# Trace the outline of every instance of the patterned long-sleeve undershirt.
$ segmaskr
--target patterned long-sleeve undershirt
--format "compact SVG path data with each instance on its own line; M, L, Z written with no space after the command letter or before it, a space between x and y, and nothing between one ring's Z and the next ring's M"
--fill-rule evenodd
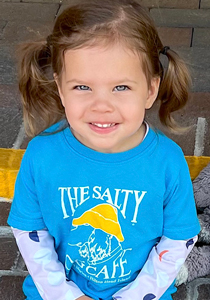
M54 240L47 230L42 230L29 232L13 228L13 232L18 246L27 266L29 272L41 296L45 300L74 300L84 295L84 294L74 282L66 280L65 271L63 264L58 259L54 246ZM113 295L113 299L132 300L137 300L159 299L175 279L179 271L181 266L192 249L197 239L197 236L187 240L173 240L163 236L158 244L153 247L144 266L134 281L123 288Z

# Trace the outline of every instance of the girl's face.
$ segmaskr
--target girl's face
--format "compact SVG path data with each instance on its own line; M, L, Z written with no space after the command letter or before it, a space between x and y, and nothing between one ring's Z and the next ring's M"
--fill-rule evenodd
M74 135L80 142L88 147L100 152L110 153L126 151L138 145L143 139L145 132L145 126L143 122L146 109L150 108L154 102L157 96L159 85L159 78L153 78L149 87L138 55L120 45L117 44L109 47L96 47L73 50L66 51L64 58L64 70L62 74L60 83L57 82L60 95L69 124Z

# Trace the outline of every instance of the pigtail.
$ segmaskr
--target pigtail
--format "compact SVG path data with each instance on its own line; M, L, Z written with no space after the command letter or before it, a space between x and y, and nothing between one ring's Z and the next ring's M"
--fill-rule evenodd
M23 44L20 50L19 84L19 88L22 98L25 129L28 136L33 137L51 125L64 118L64 109L61 103L56 84L51 73L51 51L47 43L42 41L40 42Z
M191 82L191 78L188 70L186 65L183 60L179 57L177 53L172 50L168 47L164 47L160 54L160 56L164 54L168 59L168 65L165 71L162 66L162 78L159 91L158 98L161 102L159 110L159 117L162 124L169 128L173 130L179 129L175 121L170 114L184 107L188 100L189 94L189 89Z

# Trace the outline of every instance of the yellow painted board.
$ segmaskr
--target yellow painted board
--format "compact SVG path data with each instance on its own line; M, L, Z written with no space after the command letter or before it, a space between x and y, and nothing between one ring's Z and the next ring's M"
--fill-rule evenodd
M25 150L4 149L0 148L0 197L7 198L9 199L13 198L14 191L14 187L17 174L20 167L20 164Z
M205 168L210 162L210 157L204 156L198 156L200 157L194 156L185 156L187 162L189 167L191 178L193 181L196 178L203 168Z
M14 191L14 187L17 174L20 167L21 161L25 150L20 150L8 149L0 148L0 197L4 198L9 199L13 198ZM186 159L190 170L191 180L195 179L202 169L207 166L208 163L210 163L210 157L202 156L198 157L194 156L185 156Z

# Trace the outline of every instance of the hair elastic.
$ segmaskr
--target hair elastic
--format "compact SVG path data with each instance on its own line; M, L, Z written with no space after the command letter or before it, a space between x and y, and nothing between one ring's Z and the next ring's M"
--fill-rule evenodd
M169 46L164 46L162 50L160 52L161 54L166 55L167 55L167 51L171 49L170 48Z

